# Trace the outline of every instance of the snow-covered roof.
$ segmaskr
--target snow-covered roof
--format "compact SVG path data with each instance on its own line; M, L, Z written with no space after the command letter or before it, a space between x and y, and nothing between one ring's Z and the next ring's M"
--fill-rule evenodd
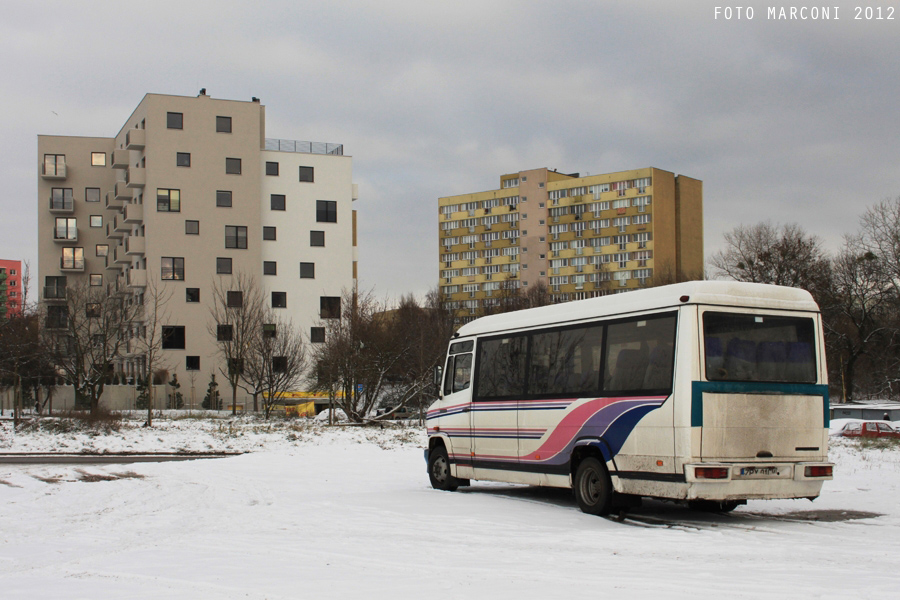
M488 316L477 319L460 328L459 337L594 318L599 316L621 314L686 304L733 306L743 306L768 309L818 311L818 307L809 292L801 289L772 285L725 281L694 281L617 294ZM689 297L685 302L681 299L685 296Z

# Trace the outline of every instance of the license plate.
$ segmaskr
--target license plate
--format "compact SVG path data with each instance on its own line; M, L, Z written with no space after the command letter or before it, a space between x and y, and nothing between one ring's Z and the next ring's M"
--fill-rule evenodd
M775 466L761 466L759 467L742 467L740 471L740 476L751 477L755 477L778 476L780 470Z

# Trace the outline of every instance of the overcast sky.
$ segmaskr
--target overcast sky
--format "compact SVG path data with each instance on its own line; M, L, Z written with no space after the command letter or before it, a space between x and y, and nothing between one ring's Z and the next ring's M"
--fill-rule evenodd
M387 297L423 292L438 282L437 197L498 188L500 174L541 167L591 174L651 166L703 180L706 257L721 246L722 234L740 224L798 222L835 250L868 204L900 195L900 12L891 20L856 20L855 4L838 3L829 20L767 20L767 3L751 4L754 19L715 19L715 2L466 1L274 2L204 1L0 2L3 18L0 22L0 182L0 257L37 263L37 134L114 137L146 92L193 96L204 86L212 97L247 100L256 95L266 105L268 137L342 143L353 164L358 199L361 285Z

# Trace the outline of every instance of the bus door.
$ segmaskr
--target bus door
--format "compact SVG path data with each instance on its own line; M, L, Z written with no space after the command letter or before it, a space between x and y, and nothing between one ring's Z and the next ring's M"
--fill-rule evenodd
M518 463L518 414L517 407L525 388L525 367L527 355L527 335L520 334L511 336L493 338L479 341L478 377L473 396L471 415L471 435L475 477L491 477L484 471L503 470L516 471Z
M443 393L444 401L442 411L444 415L441 419L441 429L450 439L449 457L452 465L456 467L455 476L461 478L472 477L471 456L472 447L470 413L472 385L471 387L474 342L470 340L451 344L445 371Z

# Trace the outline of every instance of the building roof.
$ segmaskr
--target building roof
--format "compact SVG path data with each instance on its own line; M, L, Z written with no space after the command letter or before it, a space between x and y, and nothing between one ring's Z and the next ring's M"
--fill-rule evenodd
M463 326L459 331L460 337L590 319L606 315L624 314L669 306L674 307L685 303L706 305L739 306L767 309L809 311L818 312L818 307L810 293L802 289L763 284L723 281L694 281L553 305L482 317Z

